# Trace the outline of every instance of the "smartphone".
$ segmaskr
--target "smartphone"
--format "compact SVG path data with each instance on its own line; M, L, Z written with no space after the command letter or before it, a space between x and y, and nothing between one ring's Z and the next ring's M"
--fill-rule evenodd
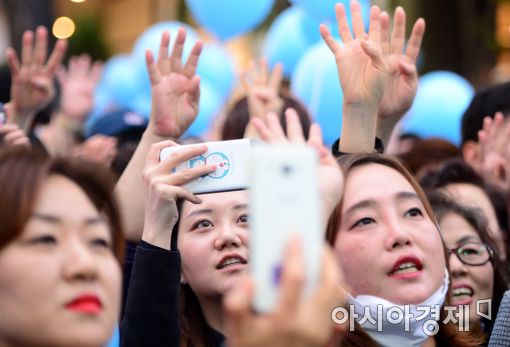
M214 164L217 168L215 172L202 176L183 186L195 194L199 194L220 192L247 189L246 174L246 167L251 149L255 142L249 139L211 142L204 143L208 148L207 152L180 164L171 171L176 172L191 168L210 164ZM197 145L184 145L164 148L160 154L160 162L176 151Z
M250 270L255 282L255 292L253 304L255 310L262 313L267 313L272 311L278 299L279 286L284 258L284 253L291 237L296 234L300 236L304 258L305 283L304 295L310 294L317 284L319 279L321 252L324 236L322 222L318 172L319 160L316 151L306 146L274 145L260 145L253 149L249 165L250 227Z

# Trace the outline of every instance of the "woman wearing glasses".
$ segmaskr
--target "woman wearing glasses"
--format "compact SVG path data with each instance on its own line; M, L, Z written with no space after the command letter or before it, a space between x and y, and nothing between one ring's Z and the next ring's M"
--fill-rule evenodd
M456 203L442 194L432 193L429 197L442 232L444 240L449 252L449 261L452 285L452 305L469 305L469 319L471 325L480 323L484 332L489 336L504 292L508 287L505 272L493 240L489 236L487 222L482 214L477 209ZM481 300L491 299L490 304L483 304ZM483 315L492 317L486 320Z

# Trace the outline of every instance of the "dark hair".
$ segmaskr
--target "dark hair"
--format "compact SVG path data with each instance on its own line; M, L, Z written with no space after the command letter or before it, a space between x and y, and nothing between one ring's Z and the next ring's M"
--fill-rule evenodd
M462 138L460 143L463 145L468 141L473 141L477 142L478 138L478 131L482 129L483 125L483 118L487 116L493 118L496 112L502 112L506 115L510 110L510 100L507 95L510 95L510 82L494 85L493 85L477 92L473 98L470 104L462 116L461 131Z
M113 196L113 178L106 169L89 163L84 164L75 160L56 159L50 158L38 152L20 148L0 148L0 210L0 250L20 235L30 218L41 187L45 180L52 175L61 175L76 183L84 192L91 201L97 210L102 212L107 218L113 241L113 250L118 260L122 260L124 245L123 229L118 208Z
M402 175L411 185L422 202L426 212L431 221L435 223L434 215L431 207L423 190L403 163L397 159L392 157L376 153L364 154L345 155L340 157L338 161L346 178L353 169L364 165L373 164L379 164L393 169ZM441 325L438 333L435 337L437 345L460 346L478 346L484 341L479 331L461 332L458 329L451 321L447 324ZM341 220L341 214L343 201L343 197L340 202L336 207L331 216L327 226L326 235L327 240L330 245L334 245ZM347 334L341 346L373 346L373 341L368 334L358 332L354 331L353 333ZM451 291L451 284L444 304L448 305ZM445 310L441 310L441 320L445 319L447 314ZM443 247L445 261L447 256L446 247ZM448 261L446 265L448 269Z
M226 140L243 139L244 133L249 121L248 101L246 96L235 102L226 116L221 133L222 140ZM285 132L286 129L286 123L284 115L284 111L288 108L294 108L298 114L300 122L302 126L305 138L308 138L309 130L311 123L310 117L306 109L298 100L291 96L285 95L279 95L283 100L283 104L282 111L279 116L280 121Z
M508 282L507 273L496 246L489 234L487 220L483 214L478 209L456 203L446 194L438 190L427 191L427 195L431 204L437 220L440 223L446 215L453 213L463 218L476 232L479 236L482 242L490 247L492 251L491 262L494 270L493 283L493 289L491 305L491 313L494 318L497 314L500 303L503 297L504 293L508 288ZM490 336L494 322L494 320L484 320L483 329Z
M476 173L472 167L461 159L452 159L442 163L435 171L429 172L420 179L421 185L425 188L441 188L451 184L459 183L470 184L478 187L484 191L489 199L495 211L499 228L503 231L506 252L505 256L510 255L510 243L508 239L509 221L508 206L505 198L503 194L500 190L485 183L482 177Z
M431 169L448 159L460 157L460 153L457 147L451 143L443 139L437 138L432 138L428 139L417 139L412 147L410 151L397 155L407 166L413 175L418 177L425 173L426 171Z

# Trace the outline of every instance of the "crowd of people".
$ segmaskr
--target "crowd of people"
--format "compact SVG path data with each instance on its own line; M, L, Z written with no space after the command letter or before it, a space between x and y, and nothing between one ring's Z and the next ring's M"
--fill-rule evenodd
M196 72L202 44L196 42L185 62L182 58L187 32L181 28L175 38L163 32L157 58L149 49L145 56L151 84L152 106L149 122L129 111L119 110L98 121L88 139L83 137L83 125L94 104L93 91L101 76L101 64L84 55L70 58L67 68L62 66L67 43L59 40L48 55L48 30L42 26L23 35L21 53L8 48L6 54L11 75L11 98L0 110L4 117L0 129L0 313L0 346L53 346L106 347L115 329L120 328L120 346L295 346L310 347L343 346L509 346L510 265L509 205L510 191L510 126L505 117L510 111L509 84L497 85L477 93L462 120L462 148L437 140L391 136L398 122L411 107L418 87L417 60L425 30L425 20L417 20L406 37L406 11L399 6L392 15L372 5L369 24L365 29L359 3L352 1L349 10L339 3L335 8L340 39L334 37L326 26L320 26L320 34L334 56L343 93L342 129L331 149L324 146L321 130L299 101L282 88L282 65L269 69L263 60L239 80L246 94L231 104L216 132L218 141L254 137L262 142L312 147L318 154L319 189L324 240L318 282L311 295L303 295L306 279L302 257L306 246L298 238L289 240L284 257L277 304L272 312L261 314L251 309L256 285L250 275L250 198L247 189L195 195L184 185L218 169L215 165L196 166L183 171L173 170L180 164L208 151L206 142L182 137L198 115L200 79ZM40 113L51 103L57 104L46 124L39 123ZM177 150L163 161L159 158L163 148L195 143ZM404 151L397 141L410 141Z

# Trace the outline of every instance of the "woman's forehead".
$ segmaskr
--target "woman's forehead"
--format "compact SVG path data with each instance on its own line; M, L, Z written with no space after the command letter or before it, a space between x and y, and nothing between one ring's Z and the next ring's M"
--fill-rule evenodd
M192 212L193 210L206 208L214 210L220 210L232 208L235 206L244 205L248 205L248 192L244 190L236 191L214 193L197 195L202 200L202 204L195 204L185 201L183 205L183 213Z

